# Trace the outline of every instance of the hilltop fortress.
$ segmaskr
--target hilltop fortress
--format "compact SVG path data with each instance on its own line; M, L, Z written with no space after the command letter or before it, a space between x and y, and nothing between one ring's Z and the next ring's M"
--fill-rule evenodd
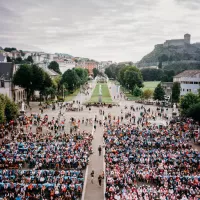
M152 67L158 66L159 60L163 54L164 56L165 54L165 60L162 61L162 65L165 66L176 63L177 64L179 63L180 65L185 64L189 65L190 63L195 65L199 64L200 66L200 43L191 43L191 35L189 34L185 34L183 38L184 39L178 39L166 40L163 44L159 44L155 45L153 51L152 51L143 57L136 65L139 67Z
M190 44L191 39L191 35L189 34L185 34L183 39L178 39L166 40L164 44L158 44L154 46L157 47L162 47L160 46L164 47L177 46L184 46L186 44Z

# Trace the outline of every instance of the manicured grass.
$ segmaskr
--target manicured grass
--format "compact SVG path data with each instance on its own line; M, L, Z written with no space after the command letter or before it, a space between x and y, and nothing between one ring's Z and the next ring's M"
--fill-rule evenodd
M149 89L153 91L154 91L157 86L160 82L161 81L153 81L149 82L145 82L144 83L143 82L144 86L142 89L143 91L147 89Z
M80 90L80 88L79 88L72 93L73 94L69 94L65 97L65 101L68 101L66 102L71 101L78 95L78 94Z
M92 103L99 102L99 85L101 85L102 91L102 102L105 103L112 103L112 99L110 95L109 88L108 90L108 85L105 83L97 83L92 95L90 101L88 102Z

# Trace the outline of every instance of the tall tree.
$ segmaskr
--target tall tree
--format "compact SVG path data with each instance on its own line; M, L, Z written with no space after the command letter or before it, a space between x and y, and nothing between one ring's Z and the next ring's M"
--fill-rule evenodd
M28 56L27 58L27 62L32 64L34 62L32 56Z
M133 95L136 97L138 97L142 95L142 91L136 84L133 90Z
M7 122L5 121L9 122L8 121L16 119L18 114L18 109L17 105L6 96L5 96L2 94L0 94L0 123Z
M181 113L184 115L186 115L189 108L193 105L199 103L199 97L196 95L192 93L187 93L186 95L181 98L180 103Z
M199 115L200 111L200 102L196 104L194 104L191 106L190 107L187 111L186 116L189 117L193 118L194 120L200 122L200 113Z
M142 69L141 71L143 78L144 81L161 81L164 75L163 71L160 69L153 69L145 68L147 69Z
M68 69L63 75L62 77L61 84L64 84L65 88L66 88L70 91L72 91L80 85L80 79L75 70Z
M157 84L159 85L155 88L153 96L154 96L154 100L164 100L165 92L161 85L162 84Z
M18 109L17 105L6 96L5 97L5 115L6 121L8 121L16 119L18 114Z
M26 64L27 65L21 65L16 72L13 77L13 84L16 85L21 86L19 87L25 88L25 89L27 96L27 103L29 106L30 96L31 98L32 86L32 71L31 66ZM39 78L38 81L39 83Z
M172 102L177 103L179 102L180 96L180 84L178 82L174 82L173 84L172 91Z
M27 96L27 103L29 106L29 103L31 95L33 95L34 91L40 91L44 90L44 87L51 87L52 82L51 79L47 73L42 70L44 69L42 69L36 65L29 65L25 64L27 65L21 65L16 72L13 77L13 84L25 88Z
M153 95L153 91L149 89L148 89L144 90L144 91L142 95L142 98L147 99L147 100L151 98Z
M124 83L126 88L127 87L129 90L133 91L133 90L136 85L140 88L143 86L142 81L143 83L142 74L141 76L141 71L135 67L133 66L128 67L126 70L125 70L123 78L125 80L122 80L126 83Z
M61 72L59 68L59 64L55 61L53 61L49 64L48 68L53 70L59 74L61 74Z
M93 69L93 73L94 79L98 74L99 76L99 70L96 68Z

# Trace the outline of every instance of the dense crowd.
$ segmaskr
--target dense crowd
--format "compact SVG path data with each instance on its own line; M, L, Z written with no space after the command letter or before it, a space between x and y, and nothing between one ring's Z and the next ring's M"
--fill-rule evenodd
M81 198L84 181L84 172L89 160L89 156L92 151L91 143L93 138L90 132L84 131L80 131L80 119L76 119L71 117L68 123L63 115L66 110L66 105L61 103L56 105L59 109L59 114L51 119L41 110L41 113L20 116L18 120L5 124L1 128L1 132L3 139L1 140L2 144L0 148L0 197L7 199L57 199L76 200ZM85 120L89 123L89 119Z
M189 142L193 136L194 128L193 122L188 120L183 123L178 123L166 125L159 125L151 124L147 121L151 118L150 109L142 108L140 119L136 126L132 119L125 121L119 117L108 116L104 124L105 126L105 131L104 136L106 153L105 157L106 165L106 191L105 195L107 200L137 200L135 199L147 200L154 199L169 200L182 199L180 200L198 199L197 196L200 195L200 155L198 151L193 149ZM134 114L132 113L126 117L131 119Z

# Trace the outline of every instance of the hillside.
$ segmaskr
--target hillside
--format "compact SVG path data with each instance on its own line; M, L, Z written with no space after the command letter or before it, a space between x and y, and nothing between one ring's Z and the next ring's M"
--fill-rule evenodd
M200 61L200 44L198 43L194 44L187 44L183 46L173 46L165 47L162 45L156 45L153 51L143 57L138 63L138 67L150 66L155 65L162 59L162 58L164 54L164 58L162 61L172 62L175 61L188 61L186 62L193 61Z

